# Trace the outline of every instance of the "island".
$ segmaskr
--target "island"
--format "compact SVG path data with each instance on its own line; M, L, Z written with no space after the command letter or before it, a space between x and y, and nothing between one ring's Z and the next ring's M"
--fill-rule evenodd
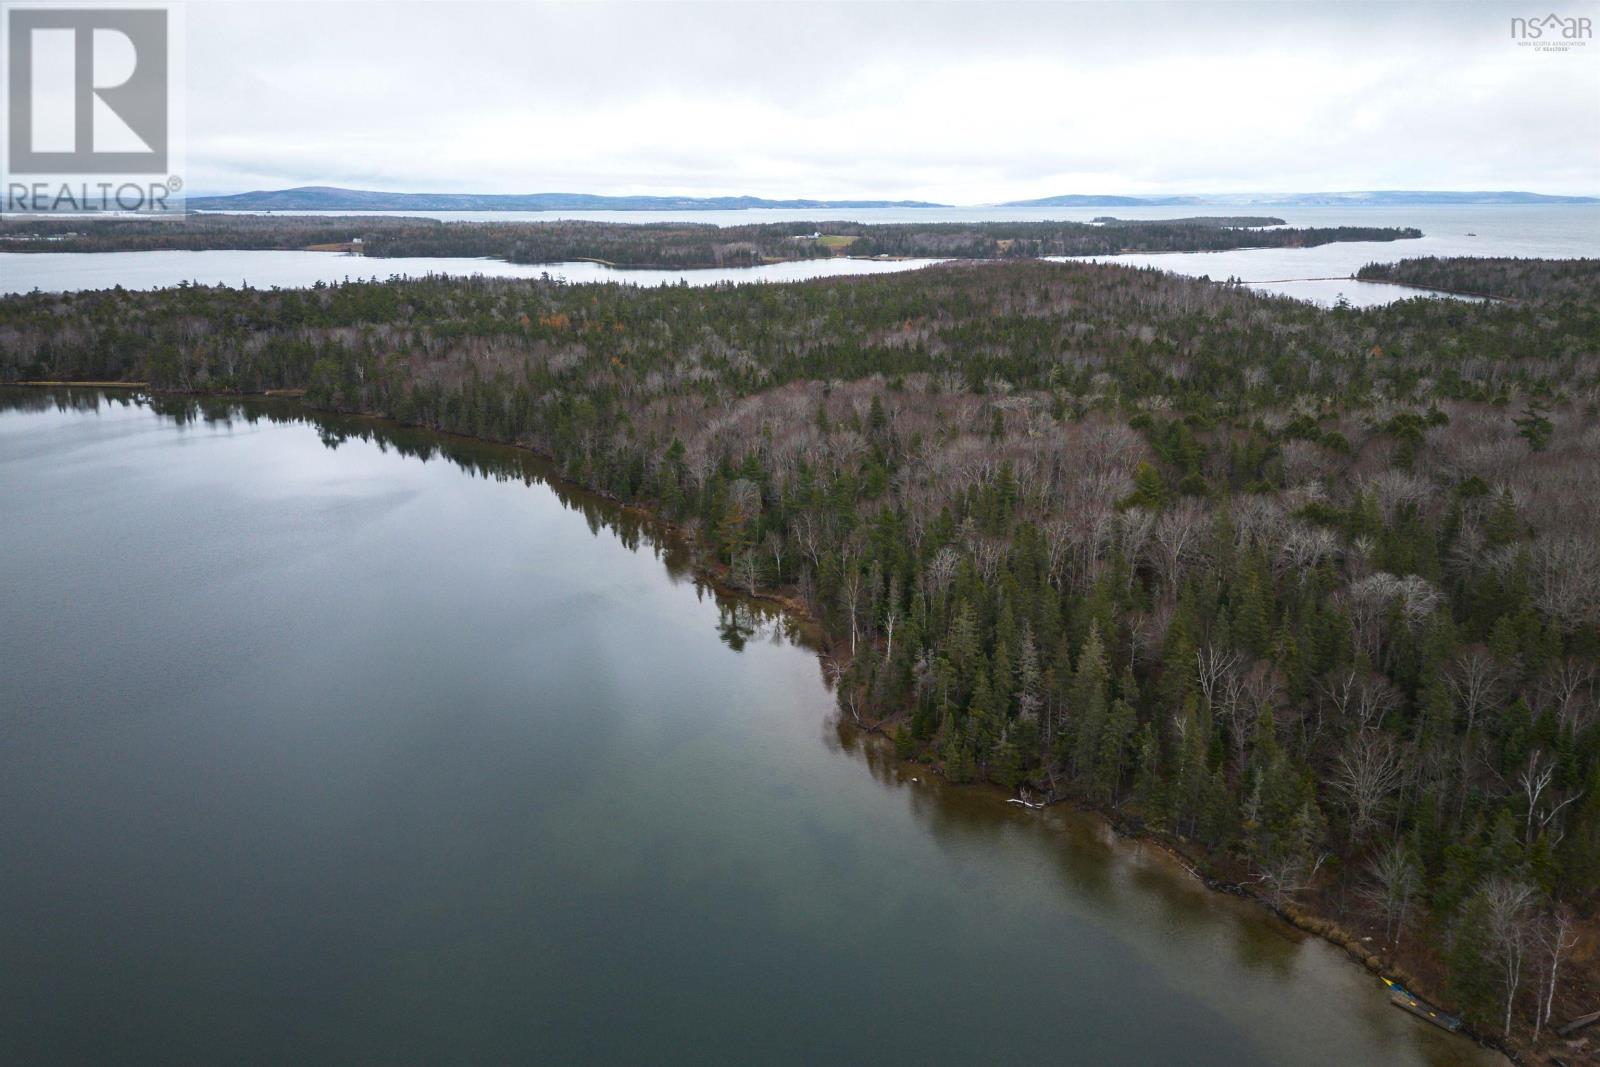
M0 250L14 252L74 252L241 249L302 249L350 252L373 257L492 257L518 263L552 263L585 259L620 267L672 269L739 266L840 256L856 257L994 259L1205 251L1266 247L1308 247L1340 241L1405 241L1423 236L1418 228L1350 226L1291 228L1270 217L1194 217L1170 220L1106 220L1098 222L864 223L845 221L717 225L689 223L628 223L563 220L528 222L449 222L419 217L250 215L200 214L180 221L16 219L0 222Z

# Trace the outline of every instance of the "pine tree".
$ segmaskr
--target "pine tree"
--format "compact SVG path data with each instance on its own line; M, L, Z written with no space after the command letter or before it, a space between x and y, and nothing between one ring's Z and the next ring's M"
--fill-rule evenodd
M1000 740L995 746L989 767L989 779L1008 788L1015 788L1022 780L1022 762L1018 746L1007 734L1003 734Z
M1134 491L1119 503L1124 508L1139 507L1152 511L1159 511L1168 497L1160 472L1148 462L1140 462L1134 470Z
M1114 799L1119 789L1131 739L1138 724L1133 707L1120 697L1111 704L1100 738L1094 775L1094 787L1096 795L1101 802L1109 802Z
M1499 993L1489 932L1490 909L1486 894L1480 890L1469 897L1452 927L1452 938L1446 955L1451 993L1464 1018L1478 1028L1487 1028L1495 1022Z
M1164 827L1167 822L1163 793L1164 785L1161 775L1159 742L1152 724L1146 722L1139 730L1135 740L1137 764L1134 788L1134 798L1146 821L1158 827Z
M1083 781L1092 780L1107 712L1107 688L1109 666L1097 622L1093 622L1078 661L1072 684L1070 703L1073 719L1072 757L1074 775Z

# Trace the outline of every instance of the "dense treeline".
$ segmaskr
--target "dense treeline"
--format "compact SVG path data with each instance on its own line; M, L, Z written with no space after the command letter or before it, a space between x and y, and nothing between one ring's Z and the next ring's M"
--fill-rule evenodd
M1124 219L1114 216L1098 216L1091 221L1098 224L1136 226L1157 223L1165 225L1194 224L1229 227L1260 228L1286 225L1285 220L1274 216L1190 216L1157 220Z
M1593 929L1600 859L1600 300L1562 281L1574 267L1527 272L1521 303L1426 300L1330 311L1237 288L1120 267L1032 262L938 267L921 272L790 285L690 289L440 279L269 292L200 288L14 297L0 301L0 377L148 379L158 387L201 392L307 386L310 404L525 445L552 456L571 479L653 507L692 530L733 581L749 590L792 589L823 626L842 712L891 734L905 756L933 761L950 777L1091 800L1206 853L1216 869L1375 933L1374 950L1448 975L1447 996L1481 1029L1531 1035L1560 1013L1573 974L1592 983L1594 962L1571 964L1579 932Z
M1387 263L1372 263L1358 270L1357 277L1364 280L1395 282L1431 288L1474 293L1508 299L1551 299L1559 296L1594 299L1600 292L1600 260L1551 260L1518 258L1422 257Z
M1230 218L1210 219L1142 220L1116 220L1099 223L1025 222L870 225L840 222L820 224L823 233L853 238L850 254L963 258L1026 258L1048 256L1108 255L1125 252L1180 252L1269 247L1308 247L1341 241L1391 241L1421 238L1421 231L1410 228L1351 227L1287 228L1253 228Z
M592 259L620 266L680 268L751 265L771 261L829 257L834 255L965 258L1028 258L1037 256L1216 250L1263 246L1302 247L1338 241L1389 241L1421 237L1415 229L1354 227L1253 229L1282 222L1271 218L1074 222L869 224L842 222L718 226L694 223L619 223L560 220L545 222L446 222L417 218L197 215L180 221L21 221L0 223L0 251L90 251L177 249L287 249L350 244L359 238L364 255L382 257L493 257L526 264Z
M177 250L194 251L220 249L283 250L348 243L354 236L371 240L419 237L438 230L442 224L432 219L359 216L189 215L180 218L100 220L77 218L46 219L41 218L0 220L0 252L88 252Z

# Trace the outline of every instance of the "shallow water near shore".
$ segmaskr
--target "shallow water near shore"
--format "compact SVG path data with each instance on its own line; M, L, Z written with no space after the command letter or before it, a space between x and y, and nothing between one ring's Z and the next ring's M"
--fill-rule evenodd
M640 515L553 482L542 463L518 452L359 420L310 417L294 402L205 403L73 390L0 390L0 677L0 851L9 859L0 901L0 1059L9 1062L794 1062L1067 1060L1095 1064L1432 1065L1504 1062L1390 1008L1379 983L1331 946L1293 931L1249 903L1208 891L1159 850L1114 838L1101 821L1063 808L1021 812L989 789L948 787L840 724L815 653L762 605L720 597L695 581L682 547Z

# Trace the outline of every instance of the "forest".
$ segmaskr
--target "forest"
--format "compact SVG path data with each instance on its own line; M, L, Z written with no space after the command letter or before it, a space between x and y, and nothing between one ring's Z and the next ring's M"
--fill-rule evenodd
M1506 300L1548 300L1557 297L1595 298L1597 281L1591 260L1544 260L1524 258L1454 258L1422 257L1387 263L1368 264L1357 272L1358 279L1398 283L1439 290L1471 293Z
M647 507L687 530L719 575L752 595L783 594L817 620L841 713L951 778L1093 805L1195 857L1211 876L1373 937L1372 953L1414 975L1480 1032L1529 1048L1596 996L1600 845L1600 260L1411 260L1364 275L1508 297L1480 303L1430 298L1335 310L1156 271L1079 262L951 263L915 272L778 286L640 287L447 278L267 291L199 287L14 296L0 300L0 380L128 380L175 392L225 394L303 387L308 405L521 445L550 457L572 481Z
M1306 247L1338 241L1395 241L1421 237L1416 229L1363 227L1287 228L1272 217L1230 217L1140 221L1105 218L1094 223L1054 222L865 224L852 222L755 224L724 226L694 223L526 222L445 222L424 218L345 216L196 215L175 220L35 220L0 222L0 250L18 252L79 252L164 250L349 248L359 238L362 255L378 257L493 257L521 263L596 260L622 267L685 268L738 266L841 255L980 259L1237 249L1248 247Z

